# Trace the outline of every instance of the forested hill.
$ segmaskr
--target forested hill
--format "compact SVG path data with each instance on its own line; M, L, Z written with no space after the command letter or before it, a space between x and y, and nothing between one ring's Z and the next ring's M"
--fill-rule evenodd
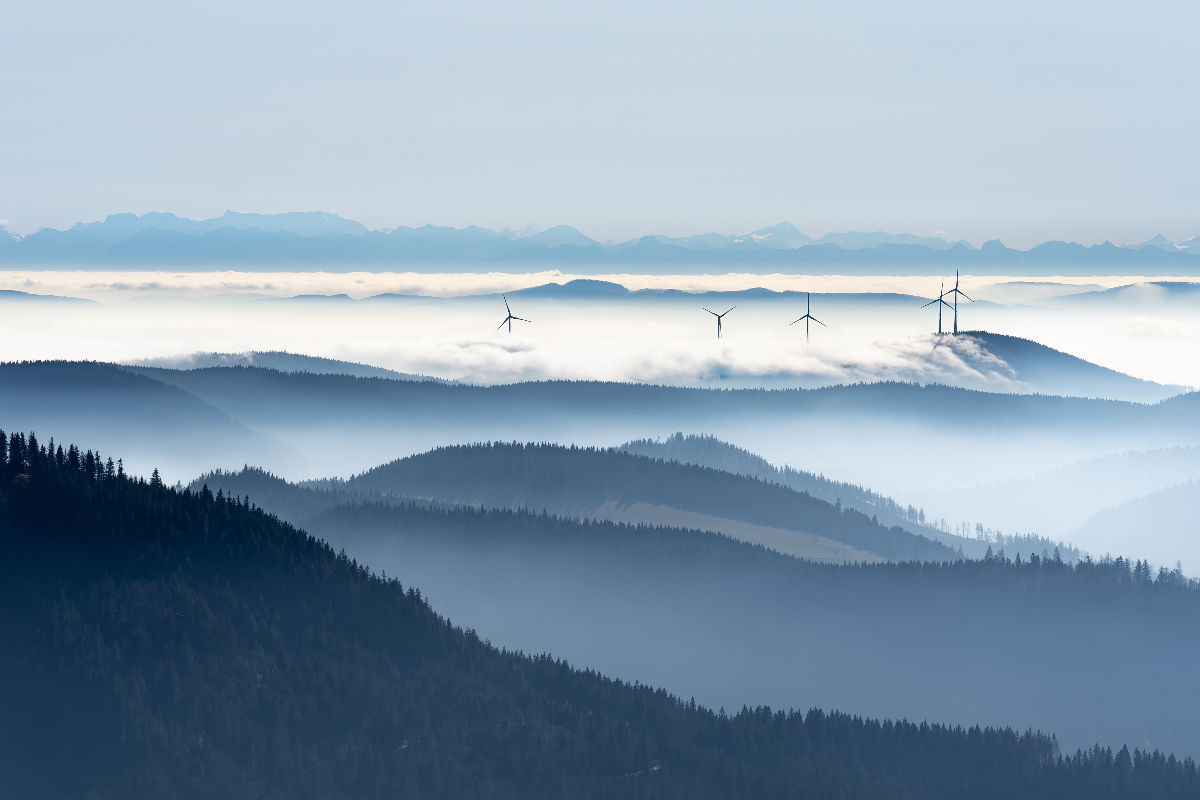
M990 547L994 550L1003 549L1010 555L1059 551L1062 558L1072 561L1078 560L1082 554L1077 549L1044 537L1028 535L1018 537L995 534L995 541L959 536L934 527L934 520L926 517L925 509L899 503L893 499L856 484L833 480L812 472L786 467L776 467L761 456L709 435L686 434L679 432L660 440L644 439L632 441L620 446L620 450L652 458L703 466L782 485L830 503L839 503L874 517L885 526L898 526L914 534L940 542L971 557L982 557Z
M640 439L621 445L619 450L651 458L708 467L773 483L779 483L827 502L838 502L878 518L885 525L897 525L912 533L948 543L951 547L963 547L967 556L982 556L986 550L986 543L943 533L927 524L924 510L910 505L904 506L892 499L857 485L831 480L808 471L776 467L760 456L712 436L704 435L689 435L679 432L662 440Z
M1069 747L1134 741L1187 754L1200 753L1200 676L1189 666L1200 658L1200 591L1177 573L1152 574L1143 563L1085 561L1073 566L1055 559L986 560L841 567L794 559L705 531L571 519L523 510L463 507L357 491L342 485L296 486L255 469L234 473L209 473L191 486L249 497L369 565L421 587L435 608L501 646L552 653L618 678L647 681L711 707L814 705L853 713L1050 729Z
M729 718L677 701L660 691L613 682L553 660L500 652L438 619L420 597L240 501L129 479L93 453L41 447L32 437L12 436L0 450L0 524L6 555L0 566L4 727L0 727L0 777L13 797L309 797L808 797L1037 798L1194 797L1200 790L1196 764L1153 753L1101 750L1062 758L1049 738L1003 731L871 722L816 712L803 715L754 710Z
M346 481L344 487L360 491L385 492L494 507L528 508L560 514L711 529L771 546L794 555L806 555L803 537L787 533L821 537L847 546L860 553L891 560L943 560L961 557L957 550L893 526L889 528L859 511L812 497L784 486L697 465L663 461L616 450L527 444L490 443L478 445L445 447L385 464Z
M1200 444L1199 418L1185 397L1155 406L1075 398L990 394L936 386L875 384L788 391L719 391L617 383L554 382L483 386L283 372L255 367L131 371L112 365L43 362L31 364L0 364L0 418L115 449L143 473L158 465L174 480L187 479L207 469L255 464L292 478L356 473L393 458L452 442L511 440L611 444L686 430L712 433L771 458L909 499L949 482L948 470L978 484L1028 473L1030 447L1048 454L1044 469L1123 450ZM950 435L956 436L955 459L970 469L947 468L946 450L925 445ZM201 408L227 421L200 424ZM854 436L855 449L846 449L847 436Z
M1187 387L1176 385L1166 385L1140 379L1084 360L1029 339L985 331L971 330L960 334L966 339L973 340L988 354L1003 361L1015 370L1020 381L1041 393L1095 397L1121 398L1144 403L1153 403L1187 392Z

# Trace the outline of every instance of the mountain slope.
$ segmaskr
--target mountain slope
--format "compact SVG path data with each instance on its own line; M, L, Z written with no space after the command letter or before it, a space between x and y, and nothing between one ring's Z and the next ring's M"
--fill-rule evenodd
M1200 523L1197 518L1197 511L1200 507L1200 479L1193 478L1184 482L1162 488L1143 496L1098 511L1082 522L1071 536L1077 541L1084 541L1097 552L1112 552L1119 548L1166 565L1181 562L1188 574L1196 574L1200 569Z
M1086 519L1106 509L1187 481L1200 480L1200 448L1190 446L1126 451L1073 463L1020 478L954 489L931 499L938 507L955 516L971 513L1007 530L1040 530L1049 536L1067 538L1086 550L1099 554L1109 550L1130 555L1148 556L1163 563L1172 564L1182 556L1182 548L1174 555L1157 550L1150 552L1137 548L1140 526L1129 529L1124 544L1117 546L1113 540L1078 538Z
M247 463L254 454L264 458L281 458L286 448L268 437L252 431L212 405L181 388L109 364L89 362L24 362L0 364L0 421L36 430L55 430L73 439L88 439L108 449L120 446L130 467L147 471L157 466L178 474L192 463L235 465Z
M910 506L906 508L887 498L858 486L829 480L823 476L788 468L777 468L762 457L712 436L684 434L680 431L662 440L638 440L622 444L619 450L652 458L697 465L783 485L825 501L842 503L863 513L879 517L884 525L897 525L912 533L936 540L946 541L953 547L962 546L973 541L947 535L941 540L942 532L921 523L920 518L923 512ZM983 556L982 548L978 553L967 551L968 556Z
M254 463L293 479L355 473L390 460L448 443L505 440L570 442L607 446L638 439L668 436L680 430L705 431L778 462L904 498L935 513L930 491L1003 480L1087 459L1130 450L1200 444L1200 425L1191 394L1152 406L1091 399L992 394L932 385L877 383L804 390L713 390L598 382L535 382L488 386L284 372L253 367L224 367L193 370L142 371L158 385L173 385L275 445L229 450L227 454L201 458L214 450L166 447L153 428L140 429L133 421L141 412L142 399L131 395L125 412L126 452L160 452L141 467L168 467L173 478L189 478L207 469ZM53 403L71 402L70 422L92 417L88 394L102 369L84 364L55 367L74 372L72 394L52 398ZM0 398L25 396L38 371L1 367ZM196 427L185 413L180 424Z
M540 509L562 515L704 528L751 541L792 555L841 561L862 560L863 554L894 560L944 560L958 557L954 549L895 527L888 529L861 513L771 483L695 465L659 461L621 451L494 443L483 445L442 448L382 465L345 482L346 487L360 491L383 492L492 507Z
M499 645L531 652L551 652L617 677L648 681L713 707L813 705L864 714L1034 727L1054 731L1068 747L1129 739L1190 753L1200 750L1192 719L1200 686L1188 660L1200 657L1200 631L1192 615L1200 599L1197 585L1169 572L1158 578L1141 564L1082 562L1076 567L1037 558L1019 563L996 559L938 565L914 563L846 567L800 561L716 534L661 526L633 526L555 517L529 511L436 507L390 498L384 503L362 496L331 506L329 493L293 486L265 485L262 474L208 475L208 488L251 497L283 515L304 517L304 527L374 568L420 586L435 607Z
M17 305L22 304L61 304L84 305L96 305L93 301L80 298L52 295L35 294L12 290L0 290L0 303Z
M151 359L130 367L136 371L141 367L172 369L197 369L210 367L253 366L285 372L305 372L313 374L331 374L401 380L438 380L433 378L405 373L361 363L280 351L252 351L243 353L199 353L173 358ZM154 373L145 373L153 377Z
M1028 386L1030 390L1045 394L1085 396L1153 403L1187 391L1186 387L1165 385L1139 379L1089 362L1027 339L982 331L968 331L955 338L960 343L965 341L978 343L988 356L999 358L1013 369L1015 379ZM967 354L967 362L971 363L971 355Z
M605 680L548 658L531 659L494 650L438 619L416 593L374 576L351 560L240 503L98 474L92 457L57 461L31 441L15 437L0 463L0 519L6 540L0 616L7 646L0 655L3 706L26 724L1 728L5 788L19 796L94 797L586 797L908 796L1055 797L1186 796L1200 790L1196 766L1153 754L1100 751L1060 761L1045 737L1001 731L871 723L835 714L782 715L756 709L728 719L676 701L664 693Z
M1060 549L1062 557L1073 561L1081 557L1079 552L1052 540L1038 537L1002 538L994 542L960 536L941 530L926 522L924 509L901 505L891 498L850 483L834 481L813 473L788 467L778 468L760 456L711 436L676 433L662 440L637 440L620 446L620 450L653 458L706 467L783 485L829 503L837 503L878 519L885 527L897 526L913 534L940 542L961 552L968 557L981 558L990 547L1002 548L1011 556Z

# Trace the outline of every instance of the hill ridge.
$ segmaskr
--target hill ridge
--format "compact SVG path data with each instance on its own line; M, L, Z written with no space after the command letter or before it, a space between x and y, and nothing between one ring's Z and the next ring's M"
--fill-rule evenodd
M1157 754L1099 751L1058 759L1052 738L1031 734L874 721L818 712L801 715L747 709L735 716L716 715L648 688L615 682L544 657L534 659L495 650L438 619L419 595L232 498L183 492L104 471L94 454L72 448L60 459L31 436L12 435L0 459L0 509L11 557L3 563L6 642L24 658L0 657L13 707L63 728L27 726L18 737L5 732L9 788L19 792L67 797L92 792L187 797L285 791L298 795L446 797L487 789L495 798L566 789L576 797L742 796L804 789L848 797L900 784L927 797L955 796L966 785L1035 797L1117 797L1112 788L1167 791L1180 796L1200 786L1195 764ZM744 768L719 790L714 747ZM219 671L200 670L193 652L216 656L242 652ZM50 769L64 745L72 751L72 770ZM611 780L648 771L658 776L652 784ZM28 651L39 622L54 632ZM347 753L341 758L312 759L313 748ZM289 737L268 739L282 724ZM458 723L470 718L470 739ZM258 647L239 650L251 635ZM442 696L435 714L428 698ZM105 636L85 635L96 624Z

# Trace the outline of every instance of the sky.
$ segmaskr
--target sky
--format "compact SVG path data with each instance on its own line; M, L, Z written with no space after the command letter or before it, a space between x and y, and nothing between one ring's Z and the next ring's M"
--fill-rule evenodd
M6 76L0 116L0 218L19 233L127 211L167 210L195 218L241 211L327 210L379 227L428 223L516 228L568 223L603 241L653 233L739 232L789 219L811 235L847 229L903 231L1024 247L1052 238L1132 243L1161 232L1176 240L1200 233L1200 159L1195 158L1200 7L1190 2L827 2L363 2L54 2L13 4L0 19L0 74Z

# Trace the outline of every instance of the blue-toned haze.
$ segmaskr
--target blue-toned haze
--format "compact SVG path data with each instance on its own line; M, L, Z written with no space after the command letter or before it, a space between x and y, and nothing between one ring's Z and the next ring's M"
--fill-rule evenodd
M324 208L378 227L431 223L516 228L569 222L600 241L652 234L738 233L787 218L812 235L839 230L893 230L1026 247L1048 239L1141 242L1160 232L1177 241L1200 231L1200 161L1194 157L1194 134L1200 115L1191 91L1200 63L1194 40L1198 11L1187 2L1115 3L587 3L169 3L17 3L3 14L0 69L7 78L0 120L0 218L18 233L104 217L111 212L168 210L198 219L233 209L266 212Z

